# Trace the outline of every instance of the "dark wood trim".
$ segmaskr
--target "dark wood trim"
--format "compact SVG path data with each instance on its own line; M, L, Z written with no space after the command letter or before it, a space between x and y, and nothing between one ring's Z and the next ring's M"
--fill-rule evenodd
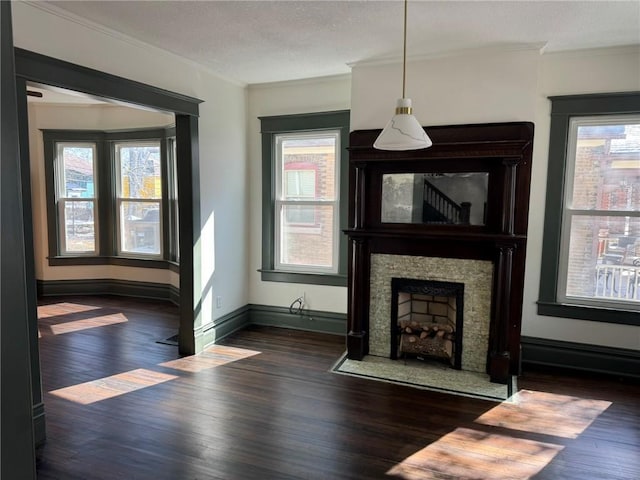
M598 373L622 377L628 377L640 379L640 351L553 340L522 336L522 360L524 365L540 365Z
M174 305L179 306L180 302L180 292L179 288L171 284L170 286L169 284L169 301L171 301Z
M580 319L632 325L640 325L637 313L633 313L602 308L562 304L557 301L558 275L562 220L562 206L564 202L564 186L567 161L567 146L571 116L584 116L610 114L640 113L640 92L622 93L592 94L548 97L552 103L546 192L544 226L538 308L538 314L559 317Z
M287 272L275 270L271 270L259 269L262 281L267 281L291 283L296 283L320 285L341 286L347 286L347 275L318 274Z
M338 167L340 200L339 204L340 230L344 231L348 226L349 169L348 154L350 110L263 117L259 117L261 124L262 150L262 256L261 281L268 281L323 285L346 286L348 244L346 235L339 235L338 275L287 272L275 270L274 243L275 222L273 207L275 200L275 179L273 173L273 165L275 152L273 143L274 135L279 133L312 131L323 129L335 129L340 130L341 163Z
M344 335L346 332L346 315L339 313L311 310L305 310L300 314L291 313L287 307L278 307L262 305L249 304L249 323L258 325L273 326L316 332Z
M24 227L25 255L26 287L28 321L29 331L29 345L31 368L32 393L34 409L34 439L36 446L45 443L46 433L41 376L39 364L38 320L37 307L37 289L35 277L35 260L33 255L26 252L34 252L33 233L33 225L30 165L29 132L19 128L21 180ZM28 115L28 108L26 95L18 95L17 101L18 111L18 124L27 121ZM24 79L16 78L16 92L26 92L26 83ZM35 410L37 405L42 405L42 409L36 415Z
M408 151L385 151L373 149L373 144L381 130L352 131L350 141L350 227L346 232L352 242L350 250L352 257L349 273L349 299L348 358L360 359L368 352L370 260L372 253L487 260L494 264L491 322L487 368L493 381L506 382L510 376L518 374L520 362L520 334L521 324L534 125L528 121L471 125L425 127L434 144L428 149ZM390 173L431 173L436 172L488 172L489 178L486 221L484 225L410 224L383 223L381 216L383 175Z
M45 407L44 403L41 401L33 404L33 420L34 436L35 446L38 447L42 445L46 442L46 424Z
M198 115L198 105L203 102L198 99L113 75L15 47L16 74L31 81L64 88L100 97L123 101L136 105L155 108L165 111L194 116Z
M251 305L245 305L217 319L213 322L204 326L201 334L203 343L205 348L211 345L219 342L226 337L246 327L251 323L250 318Z
M194 332L199 331L201 326L201 287L200 268L194 267L201 264L200 251L200 233L201 229L200 208L199 142L198 123L197 117L188 115L176 114L176 146L178 183L179 209L180 293L180 307L179 348L181 354L194 354L202 350L203 345L197 345Z
M304 310L302 314L291 313L288 308L253 304L248 304L225 315L204 326L197 336L203 344L203 348L219 342L224 338L252 324L285 328L339 335L344 335L346 331L346 315L340 313L310 310Z
M146 298L171 301L175 299L175 295L178 290L170 284L114 279L93 279L89 280L37 280L38 296L83 295L114 295L141 298Z
M21 173L23 159L20 155L20 144L24 139L20 132L17 106L19 101L23 112L25 98L18 99L14 66L11 2L0 2L0 136L2 140L0 144L0 215L2 226L0 230L0 261L1 267L0 290L0 414L2 425L0 432L0 477L8 479L36 479L32 381L31 371L35 363L30 361L30 349L34 332L29 324L31 308L28 287L33 280L33 271L28 273L26 255L33 254L25 251L26 245L32 245L33 238L28 238L31 231L25 228L22 185L24 177ZM26 96L26 90L22 90L22 96Z
M546 302L541 300L537 302L537 311L539 315L567 318L617 324L625 325L640 326L640 316L637 311L625 310L610 308L556 303L558 302Z
M166 269L176 271L175 263L172 268L170 261L166 260L147 259L112 256L57 256L55 257L48 257L48 262L50 266L63 266L86 265L117 265L141 268L160 269Z

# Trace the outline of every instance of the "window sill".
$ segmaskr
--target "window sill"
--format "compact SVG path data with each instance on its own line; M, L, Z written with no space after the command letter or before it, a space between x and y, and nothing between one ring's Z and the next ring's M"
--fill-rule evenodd
M283 282L288 283L298 283L333 286L347 286L347 275L331 274L320 274L302 273L278 271L274 270L259 269L258 271L261 272L261 280L264 281Z
M610 308L558 303L556 302L538 301L537 313L544 316L559 317L601 322L627 325L640 326L640 316L637 311Z
M94 265L116 265L143 268L166 269L171 269L170 262L165 260L136 258L109 256L57 256L55 257L48 257L49 266L63 266Z

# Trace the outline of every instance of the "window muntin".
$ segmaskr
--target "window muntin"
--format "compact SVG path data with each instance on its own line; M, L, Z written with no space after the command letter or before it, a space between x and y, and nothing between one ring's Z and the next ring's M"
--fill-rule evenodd
M55 199L57 206L57 223L59 238L60 254L87 255L97 255L98 251L96 220L97 203L96 184L96 143L83 143L61 142L56 144L56 153L54 170L55 180Z
M566 186L561 231L561 243L557 297L560 302L589 306L620 307L626 309L640 309L640 115L574 117L570 119L565 182Z
M336 274L338 270L339 221L338 208L339 200L340 130L319 130L310 132L276 134L274 139L275 151L275 170L276 198L274 203L275 233L275 266L277 270Z
M118 254L132 254L139 256L162 256L162 179L160 149L160 141L146 141L144 142L123 142L114 144L117 192L116 199L118 220L117 222Z

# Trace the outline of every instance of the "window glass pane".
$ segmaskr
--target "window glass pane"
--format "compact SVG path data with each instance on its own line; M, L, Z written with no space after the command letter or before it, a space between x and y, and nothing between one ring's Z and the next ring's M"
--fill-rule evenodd
M151 144L119 144L115 147L119 158L119 182L120 196L124 198L156 199L161 198L162 192L160 153L160 147L158 142Z
M284 197L287 200L314 198L316 190L315 174L315 170L285 170Z
M120 204L120 247L122 252L158 255L161 253L160 242L160 202L144 202L122 201Z
M94 201L87 201L65 200L63 208L63 223L65 252L81 253L92 252L96 250L95 240Z
M626 123L622 121L614 124L610 123L579 125L575 128L575 164L573 180L573 191L570 208L586 210L625 211L640 211L640 122Z
M333 260L334 252L334 207L330 205L283 205L280 218L281 241L280 246L280 263L284 265L322 267L320 268L332 268L334 264Z
M624 216L580 216L574 215L571 220L570 241L568 257L566 296L580 298L640 301L640 293L637 288L640 277L640 218Z
M336 161L338 140L337 133L333 134L301 135L297 138L284 136L279 140L281 163L283 182L281 194L284 198L291 197L302 197L306 199L327 200L334 200L336 196Z
M93 146L84 146L59 144L58 153L62 160L62 180L61 191L58 192L59 197L74 198L94 198L95 194L94 165L94 150Z

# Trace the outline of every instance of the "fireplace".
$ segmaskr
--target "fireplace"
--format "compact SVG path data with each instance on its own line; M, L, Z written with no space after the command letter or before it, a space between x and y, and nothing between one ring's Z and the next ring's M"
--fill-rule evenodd
M434 143L430 149L411 151L381 151L371 148L379 130L353 131L350 137L350 162L349 227L345 232L349 238L349 267L347 357L359 361L366 355L389 357L410 354L411 347L401 342L418 343L433 335L434 329L416 328L417 340L403 339L399 332L397 312L391 310L404 308L392 291L394 279L461 284L461 323L448 332L449 327L435 329L435 336L452 341L450 359L447 345L432 346L453 368L488 373L492 381L505 383L520 370L520 339L533 133L533 124L524 122L432 127L427 129ZM438 180L436 200L426 196L426 183L433 183Z
M390 359L413 357L425 360L434 360L442 362L456 369L461 369L462 340L463 336L463 322L464 284L458 283L400 278L392 278L392 289L390 333Z

